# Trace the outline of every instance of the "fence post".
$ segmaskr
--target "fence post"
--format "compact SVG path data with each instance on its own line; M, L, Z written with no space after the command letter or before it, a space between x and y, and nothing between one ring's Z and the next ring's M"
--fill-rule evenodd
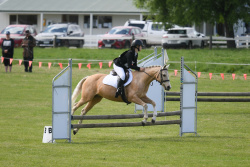
M236 39L236 48L239 48L239 36L237 34Z
M250 36L246 35L246 48L250 47L249 46L249 44L248 37Z
M53 38L53 48L57 47L56 46L56 37L58 36L54 35Z
M210 39L209 48L211 51L212 47L212 35L210 35Z

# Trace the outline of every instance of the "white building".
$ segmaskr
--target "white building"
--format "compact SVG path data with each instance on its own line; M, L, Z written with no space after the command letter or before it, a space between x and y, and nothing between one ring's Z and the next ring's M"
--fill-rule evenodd
M66 0L0 0L0 30L4 29L4 28L10 24L27 24L34 25L39 32L45 29L48 25L52 23L65 22L70 22L79 24L86 35L105 34L111 27L123 25L128 19L132 19L143 20L143 13L148 11L137 9L133 3L133 0Z

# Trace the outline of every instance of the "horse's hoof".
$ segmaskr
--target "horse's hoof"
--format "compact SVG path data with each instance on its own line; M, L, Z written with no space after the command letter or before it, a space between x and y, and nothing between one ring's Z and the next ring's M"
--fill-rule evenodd
M146 124L143 120L142 122L142 126L145 126Z
M77 132L75 131L73 131L73 133L75 136Z
M153 123L157 122L153 119L150 121Z

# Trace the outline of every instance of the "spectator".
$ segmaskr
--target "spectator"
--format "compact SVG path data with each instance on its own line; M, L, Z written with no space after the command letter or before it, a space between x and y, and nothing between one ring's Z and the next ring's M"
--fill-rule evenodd
M26 37L23 39L21 47L22 46L24 48L23 53L23 57L25 69L25 72L32 72L32 63L30 67L29 65L29 61L33 61L34 56L33 51L33 46L34 48L36 46L36 42L34 37L30 34L29 30L27 30L25 31Z
M14 50L14 41L11 37L10 39L10 32L8 31L6 31L6 39L3 40L1 48L2 48L2 55L4 58L5 71L7 72L8 70L8 65L9 67L9 72L11 72L12 68L12 61L10 64L10 59L13 58Z

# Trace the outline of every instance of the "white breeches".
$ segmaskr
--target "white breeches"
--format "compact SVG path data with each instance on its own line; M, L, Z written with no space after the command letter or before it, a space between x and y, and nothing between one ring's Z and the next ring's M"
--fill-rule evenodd
M115 71L124 82L125 79L125 73L123 68L115 65L114 63L113 66L113 67Z

